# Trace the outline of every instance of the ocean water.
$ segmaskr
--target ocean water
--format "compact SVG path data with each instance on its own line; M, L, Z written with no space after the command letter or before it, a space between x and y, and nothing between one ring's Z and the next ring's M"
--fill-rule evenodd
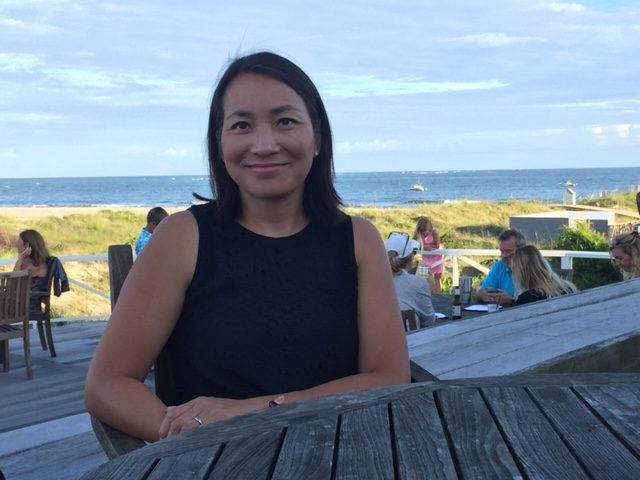
M442 202L460 199L497 201L511 199L539 200L560 203L565 189L560 183L570 181L576 184L573 188L578 198L598 195L602 192L627 191L640 185L640 168L600 168L590 169L484 170L468 171L452 170L362 173L337 173L336 187L345 204L354 206L367 205L384 206L411 205L417 202ZM178 176L51 178L0 179L0 207L25 206L183 206L193 203L192 191L207 196L211 194L207 176ZM426 188L424 192L410 190L418 182Z

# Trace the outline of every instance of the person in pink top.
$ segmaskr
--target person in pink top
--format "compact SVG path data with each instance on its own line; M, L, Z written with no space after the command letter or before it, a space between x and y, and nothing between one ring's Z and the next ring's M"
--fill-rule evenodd
M421 250L432 250L440 248L440 236L437 230L433 225L429 218L423 216L418 218L413 238L421 243ZM444 268L444 259L443 255L434 255L422 254L421 264L429 267L433 276L434 284L434 293L441 293L441 279Z

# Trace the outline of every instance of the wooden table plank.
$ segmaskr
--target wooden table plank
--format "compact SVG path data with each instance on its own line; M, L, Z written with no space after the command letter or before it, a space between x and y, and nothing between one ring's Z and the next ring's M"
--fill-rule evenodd
M632 386L606 386L574 387L577 392L607 423L614 432L626 442L628 448L634 452L636 456L640 457L640 385Z
M482 389L483 394L493 415L499 424L505 438L517 461L529 479L565 479L569 480L586 477L586 473L524 389L517 387L505 388L490 387Z
M440 406L445 423L446 431L450 438L460 475L464 478L518 478L522 476L483 399L477 389L455 387L451 387L436 393L436 398Z
M155 466L153 470L145 480L171 480L175 479L186 480L191 479L196 480L207 479L214 467L215 461L221 448L219 445L214 447L206 447L192 450L189 455L175 455L161 458Z
M623 480L621 479L637 480L640 476L640 460L621 444L606 426L582 402L569 388L547 387L530 387L531 394L541 407L546 416L553 422L553 426L563 438L565 442L593 478Z
M450 454L433 395L429 393L408 396L392 402L393 435L396 445L398 464L399 480L421 480L425 478L456 479L457 477L452 458ZM415 427L420 424L420 428Z
M334 446L338 421L336 416L317 420L302 424L294 424L287 428L286 434L272 479L277 480L301 479L310 480L330 479L332 473Z
M365 408L351 411L341 416L340 433L338 444L339 448L336 467L336 479L356 479L361 478L387 480L395 476L393 463L387 403L383 403Z
M100 467L100 474L99 478L102 480L120 480L124 479L133 480L146 478L155 466L157 462L157 459L143 456L139 457L133 456L123 456L116 459L105 464ZM90 474L84 474L82 478Z
M268 479L281 444L282 430L276 430L248 436L243 439L233 439L226 444L214 468L210 478L224 480L240 480L253 479L257 480ZM179 476L174 478L183 478Z

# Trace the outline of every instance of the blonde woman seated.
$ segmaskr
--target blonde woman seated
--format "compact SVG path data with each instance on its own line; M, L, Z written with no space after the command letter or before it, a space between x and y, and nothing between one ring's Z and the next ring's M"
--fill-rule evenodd
M392 232L386 241L385 245L393 275L393 280L400 308L404 310L412 309L416 312L421 328L436 323L429 285L424 278L408 273L415 265L414 257L420 246L418 241L411 239L407 233Z
M520 292L512 303L515 305L519 305L567 294L576 292L577 288L570 282L563 280L550 270L544 258L538 249L534 246L530 245L526 245L516 250L511 260L511 267L516 291Z
M624 280L640 277L640 235L636 230L634 232L620 234L616 236L611 240L609 249L612 261L616 266L622 270Z

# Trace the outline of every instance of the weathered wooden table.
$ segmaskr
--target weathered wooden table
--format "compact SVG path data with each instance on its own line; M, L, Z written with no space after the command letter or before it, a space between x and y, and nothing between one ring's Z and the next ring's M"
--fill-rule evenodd
M475 318L489 313L485 311L469 311L464 309L470 306L468 305L462 305L462 319L456 320L451 320L451 315L453 295L447 294L432 294L431 297L433 306L435 311L448 316L443 319L439 319L435 322L438 324L454 321L455 322L466 319Z
M640 374L612 374L552 375L548 374L411 384L332 396L269 409L197 429L184 435L156 443L111 461L82 477L86 479L346 479L477 478L488 479L518 478L567 479L591 478L640 479Z
M462 320L445 322L407 335L411 360L440 379L482 377L537 372L633 371L640 372L640 316L637 309L640 304L640 278L520 306L506 308L496 313L486 314L472 318L463 314Z

